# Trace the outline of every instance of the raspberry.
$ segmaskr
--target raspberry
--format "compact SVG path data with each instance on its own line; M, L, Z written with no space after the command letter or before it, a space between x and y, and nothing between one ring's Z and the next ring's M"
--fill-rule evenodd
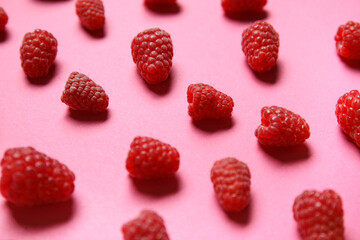
M165 31L161 29L157 28L151 28L137 34L137 36L132 40L131 49L133 60L137 65L137 69L146 82L150 84L156 84L160 83L164 81L168 78L172 64L173 52L173 46L171 38L169 34Z
M275 30L272 25L266 22L262 21L257 21L243 31L242 36L242 49L247 59L249 66L255 71L260 72L264 72L269 70L275 66L278 57L279 47L279 34Z
M360 106L360 94L358 90L352 90L339 98L337 102L336 107L335 113L339 124L342 130L355 141L356 145L360 147L360 110L359 112Z
M81 73L77 72L72 72L69 77L64 90L61 97L61 101L68 105L71 109L76 110L80 110L92 112L96 113L104 111L107 109L109 103L109 99L103 88L95 83L95 82L85 75Z
M189 104L188 108L188 112L191 117L195 120L208 119L230 119L232 114L234 103L231 97L217 90L211 86L203 83L189 85L187 92L187 100Z
M345 25L341 25L338 29L337 33L335 37L336 44L336 48L339 55L346 59L355 60L360 60L360 24L352 21L348 21Z
M307 139L310 137L310 132L308 123L300 116L284 108L276 106L272 106L268 107L263 107L261 111L261 124L255 131L255 135L260 143L264 145L275 146L291 146L303 143Z
M9 201L18 205L38 205L50 203L54 203L68 200L74 190L74 183L75 177L72 171L68 169L65 165L37 151L31 147L21 147L19 148L13 148L6 151L1 162L2 173L0 182L2 195Z
M126 168L131 176L135 178L142 179L152 179L166 177L173 175L177 171L179 167L179 159L180 157L178 151L173 147L156 139L148 137L142 137L138 136L132 141L126 162Z
M3 31L5 29L5 25L6 25L8 21L8 17L6 13L2 7L0 7L0 31Z
M102 29L105 23L105 19L103 2L100 0L77 0L76 5L76 13L78 16L82 25L87 29L91 31L98 30Z
M244 209L248 204L250 200L250 181L251 175L248 166L244 163L234 158L225 158L215 162L211 170L211 179L218 201L225 211L240 211Z
M149 210L143 210L137 218L130 221L126 223L122 226L122 231L124 236L124 240L169 240L168 234L167 234L163 219L159 215L153 211Z
M341 198L337 193L332 190L326 190L322 192L312 190L310 191L305 191L295 199L293 207L294 218L298 225L299 232L304 240L344 240L343 211Z
M227 13L236 13L245 12L262 11L267 2L267 0L222 0L222 6L226 14Z
M22 67L26 75L31 78L37 78L45 76L47 74L55 59L57 54L57 41L52 34L45 30L37 29L33 32L25 33L22 44L20 48L20 56Z

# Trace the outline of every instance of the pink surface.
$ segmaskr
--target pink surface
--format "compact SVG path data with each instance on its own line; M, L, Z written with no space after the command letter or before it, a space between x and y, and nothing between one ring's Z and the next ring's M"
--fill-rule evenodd
M292 215L293 199L304 190L332 188L341 195L344 203L346 240L360 240L359 218L360 214L360 162L359 149L343 135L338 126L334 114L336 101L343 94L359 86L360 69L344 64L336 54L334 36L339 25L349 20L359 21L358 11L360 4L357 0L340 1L336 0L269 0L262 18L271 23L280 34L280 52L277 68L264 76L255 75L247 65L241 49L241 34L253 19L230 19L224 16L219 0L209 1L179 0L179 11L165 14L153 12L146 8L140 0L105 0L106 25L104 36L92 36L80 26L72 0L22 0L10 1L0 0L9 17L6 33L0 36L1 108L0 153L8 148L29 145L67 164L76 174L76 189L71 201L61 204L23 210L12 206L0 197L0 240L75 239L123 239L119 229L123 223L134 217L143 209L155 209L165 220L169 234L172 240L300 239ZM125 170L125 161L130 143L136 135L151 136L169 143L177 148L181 156L180 170L174 179L143 184L132 181ZM130 45L132 39L138 32L150 27L161 27L171 34L174 45L173 69L170 80L160 86L148 87L137 73L131 58ZM221 209L216 200L209 175L214 161L227 156L236 157L248 164L252 174L252 198L250 206L242 213L229 216ZM306 144L290 149L267 149L259 146L253 132L260 122L260 109L266 105L280 105L303 116L309 123L312 135ZM28 82L20 66L19 49L24 33L39 28L52 32L60 44L54 71L44 84ZM187 114L186 90L188 85L197 82L207 83L232 96L235 102L232 122L217 127L210 123L195 125ZM110 98L109 112L99 117L72 114L59 98L71 71L82 71L105 88Z

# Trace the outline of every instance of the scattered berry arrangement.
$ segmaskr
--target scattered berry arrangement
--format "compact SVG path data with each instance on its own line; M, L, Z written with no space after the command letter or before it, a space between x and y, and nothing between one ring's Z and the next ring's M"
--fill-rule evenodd
M69 200L74 190L75 174L66 166L29 146L7 149L1 162L0 190L5 199L14 204L29 206L61 202ZM303 240L344 240L344 212L341 198L334 190L326 190L322 192L313 190L304 192L295 199L293 207L293 215ZM180 156L177 149L166 143L150 137L138 136L131 143L126 162L126 169L131 177L143 180L163 178L172 176L179 170ZM158 84L167 80L171 71L173 54L173 44L169 33L159 28L151 28L141 32L131 41L131 55L141 76L148 84ZM217 199L222 208L228 212L238 212L247 207L250 201L251 174L247 164L236 159L228 157L215 162L211 170L210 176ZM273 106L261 108L261 124L254 132L260 144L269 146L286 147L304 143L310 136L309 124L301 116L283 107ZM249 66L255 71L260 73L271 70L276 64L279 51L279 35L270 23L257 21L243 31L241 45ZM28 78L39 78L47 75L56 58L58 43L54 36L46 30L37 29L25 34L20 50L21 65ZM204 83L190 84L187 91L188 113L193 120L212 119L223 120L232 118L234 102L231 97ZM97 113L105 111L109 104L109 98L102 87L82 73L72 72L67 80L61 99L70 109ZM143 210L138 217L124 224L121 229L125 240L153 239L160 240L169 239L163 220L155 211ZM358 90L353 90L338 98L335 113L340 127L360 148L360 94ZM337 53L344 59L353 60L360 60L360 24L350 21L339 27L335 37ZM101 0L77 0L75 5L77 14L82 25L90 31L102 29L105 23L104 5ZM268 0L222 0L221 4L226 14L262 11ZM0 31L4 30L9 17L0 6ZM177 0L144 0L146 4L174 4Z

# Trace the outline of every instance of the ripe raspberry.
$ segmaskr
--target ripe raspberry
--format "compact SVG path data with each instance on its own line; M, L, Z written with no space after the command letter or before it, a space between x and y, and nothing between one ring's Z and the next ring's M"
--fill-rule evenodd
M138 136L132 141L126 162L126 168L130 175L135 178L142 179L152 179L166 177L173 175L177 171L179 167L179 159L180 157L178 151L173 147L156 139L148 137L142 137Z
M92 31L102 29L105 23L105 19L103 2L100 0L77 0L76 5L76 13L78 16L82 25L87 29Z
M211 179L218 201L225 211L240 211L244 209L248 204L250 200L250 181L251 175L248 166L244 163L234 158L225 158L215 162L211 170Z
M157 28L151 28L137 34L137 36L132 40L131 49L133 60L137 65L137 69L146 82L150 84L156 84L160 83L164 81L168 78L172 64L173 52L173 46L171 38L169 34L165 31L161 29Z
M166 227L165 227L163 219L159 215L153 211L149 210L143 210L137 218L130 221L126 223L122 226L122 231L124 236L124 240L169 240L169 237L166 231Z
M263 107L261 111L261 124L255 131L255 135L260 143L264 145L275 146L291 146L303 143L306 139L310 137L310 132L308 123L300 116L284 108L275 106L268 107Z
M8 21L8 17L6 13L2 7L0 7L0 31L3 31L5 29L5 25L6 25Z
M234 103L231 97L217 90L211 86L203 83L189 85L187 92L187 100L189 104L188 108L188 112L191 117L195 120L208 119L230 119L232 114Z
M336 48L339 55L347 59L356 60L360 60L360 24L352 21L348 21L345 25L341 25L338 29L337 33L335 37L336 44Z
M336 109L335 113L339 124L342 130L355 141L356 145L360 147L360 110L359 112L360 106L360 94L358 90L352 90L339 98L336 105Z
M299 231L304 240L344 240L343 211L341 198L337 193L332 190L326 190L322 192L312 191L305 191L295 199L293 207L294 218L297 222Z
M37 151L31 147L22 147L18 148L13 148L6 151L1 162L2 172L0 183L2 195L10 202L20 205L38 205L50 203L54 203L68 200L71 196L74 190L74 183L75 177L72 171L68 169L65 165Z
M242 36L242 49L245 54L248 63L251 68L255 71L260 72L264 72L269 70L275 66L278 57L279 47L279 34L275 30L272 25L266 22L262 21L257 21L243 31Z
M267 0L222 0L222 6L226 14L227 13L234 13L247 12L252 11L250 12L257 11L262 11L267 2Z
M37 29L33 32L30 32L25 34L22 44L20 48L20 56L22 67L26 75L31 78L37 78L45 76L47 74L55 59L57 54L57 41L52 34L44 30Z
M109 103L109 99L103 88L95 83L95 82L85 75L81 73L77 72L72 72L69 77L64 90L61 97L61 101L68 105L71 109L76 110L82 110L96 113L104 111L107 109Z

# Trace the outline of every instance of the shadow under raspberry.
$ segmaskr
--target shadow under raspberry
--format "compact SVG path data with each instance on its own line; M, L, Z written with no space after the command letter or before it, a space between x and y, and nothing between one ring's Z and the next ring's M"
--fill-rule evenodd
M168 195L174 194L178 192L180 188L180 181L179 176L175 175L167 178L155 179L145 180L141 180L130 177L132 183L137 190L138 192L155 197L162 197Z
M207 132L211 133L223 130L227 130L232 128L233 127L235 123L232 117L229 119L220 120L216 119L210 119L196 120L192 120L192 123L196 128L201 130Z
M252 208L253 202L253 197L251 197L251 199L249 203L242 211L236 212L226 212L227 217L234 222L235 222L241 225L247 225L250 223L251 217Z
M280 76L280 71L281 65L278 61L277 63L273 68L268 71L261 73L257 72L253 70L252 71L255 77L259 80L265 83L270 84L274 84L279 81L278 80Z
M0 31L0 43L4 42L9 39L9 35L10 37L8 30L6 29L2 31Z
M356 61L358 60L349 60L344 58L340 56L341 59L344 64L349 67L356 70L360 70L360 60Z
M58 70L58 64L55 62L50 68L47 75L44 76L39 78L34 78L26 77L29 82L34 85L43 86L48 84L55 76Z
M177 3L171 3L167 4L159 3L152 3L154 4L145 3L145 6L151 11L158 14L176 14L181 12L181 8L179 4Z
M99 113L95 113L84 111L68 109L68 117L74 120L82 122L104 122L109 119L110 114L108 109L107 109L104 111Z
M259 20L262 20L268 17L268 15L269 15L267 11L263 10L264 11L256 12L247 12L229 13L224 13L225 17L226 17L229 19L242 22L251 22Z
M294 162L307 160L311 155L311 151L307 144L305 143L294 146L287 147L283 147L265 146L259 143L258 144L259 146L262 150L264 152L272 158L284 163L290 163Z
M23 206L18 206L8 202L6 204L10 211L13 217L19 225L27 229L40 229L45 228L64 223L70 221L74 214L75 210L75 202L72 198L65 202L40 206L27 207Z
M90 36L95 39L101 39L105 37L106 35L106 22L104 26L104 27L100 29L96 30L89 30L80 24L82 29Z

